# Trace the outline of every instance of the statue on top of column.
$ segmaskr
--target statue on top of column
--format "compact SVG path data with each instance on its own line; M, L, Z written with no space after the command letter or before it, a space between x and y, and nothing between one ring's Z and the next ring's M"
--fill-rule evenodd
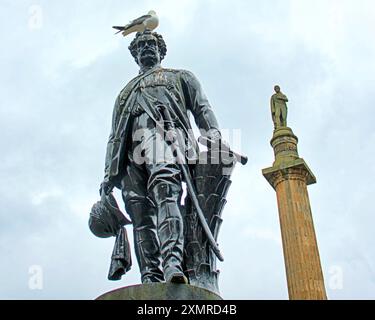
M282 93L280 88L277 84L274 88L275 92L272 96L270 101L271 107L272 119L274 123L275 130L281 127L287 127L287 104L288 100L287 96Z

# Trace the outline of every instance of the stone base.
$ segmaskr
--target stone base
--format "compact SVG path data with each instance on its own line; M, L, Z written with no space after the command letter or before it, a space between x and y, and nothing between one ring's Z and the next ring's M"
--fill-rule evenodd
M155 283L151 284L146 284L130 286L117 289L104 294L95 299L97 300L223 300L220 296L208 290L190 285L167 283Z

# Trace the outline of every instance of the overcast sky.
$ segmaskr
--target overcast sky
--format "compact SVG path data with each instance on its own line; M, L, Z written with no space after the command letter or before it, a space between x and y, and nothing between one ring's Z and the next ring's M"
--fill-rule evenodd
M374 117L375 57L375 5L373 1L318 0L216 1L130 1L126 0L46 1L0 0L0 129L0 257L0 299L92 299L111 289L139 283L140 277L133 252L134 267L120 282L108 282L107 275L114 239L100 239L93 236L87 226L90 208L98 198L98 188L103 176L104 158L114 100L124 85L137 74L138 69L127 48L133 37L114 36L111 26L124 24L154 8L161 20L158 30L165 39L169 50L163 66L190 70L198 77L214 109L222 128L241 131L243 152L250 156L247 167L238 166L233 176L219 241L226 260L219 264L221 294L226 299L288 299L275 192L261 174L261 170L272 165L273 152L269 144L273 128L269 105L274 85L278 83L289 99L289 125L299 138L299 152L315 174L318 182L308 188L328 296L332 299L375 299L374 200L375 149ZM35 274L43 275L42 289L35 287Z

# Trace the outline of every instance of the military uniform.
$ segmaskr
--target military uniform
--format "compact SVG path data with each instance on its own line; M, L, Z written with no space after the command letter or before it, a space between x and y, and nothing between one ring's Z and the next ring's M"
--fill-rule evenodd
M199 153L198 146L192 134L189 113L191 112L199 129L206 132L211 130L218 131L218 124L207 99L202 91L199 83L193 74L185 70L165 69L158 66L132 79L121 92L115 103L112 122L112 128L108 143L105 168L105 180L121 189L126 209L133 221L135 249L142 277L142 282L157 282L170 279L174 273L182 273L183 241L183 220L180 208L180 201L182 192L181 183L182 179L179 166L174 160L173 154L160 130L161 118L157 107L166 106L174 118L174 124L179 130L184 146L184 151L189 160L197 159Z

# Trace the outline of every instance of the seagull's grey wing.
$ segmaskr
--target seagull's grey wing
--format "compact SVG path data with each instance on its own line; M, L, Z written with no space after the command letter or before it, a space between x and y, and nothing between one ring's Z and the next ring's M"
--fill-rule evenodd
M128 24L124 27L124 30L129 29L129 28L139 24L141 24L147 19L153 16L150 15L144 15L134 20Z

